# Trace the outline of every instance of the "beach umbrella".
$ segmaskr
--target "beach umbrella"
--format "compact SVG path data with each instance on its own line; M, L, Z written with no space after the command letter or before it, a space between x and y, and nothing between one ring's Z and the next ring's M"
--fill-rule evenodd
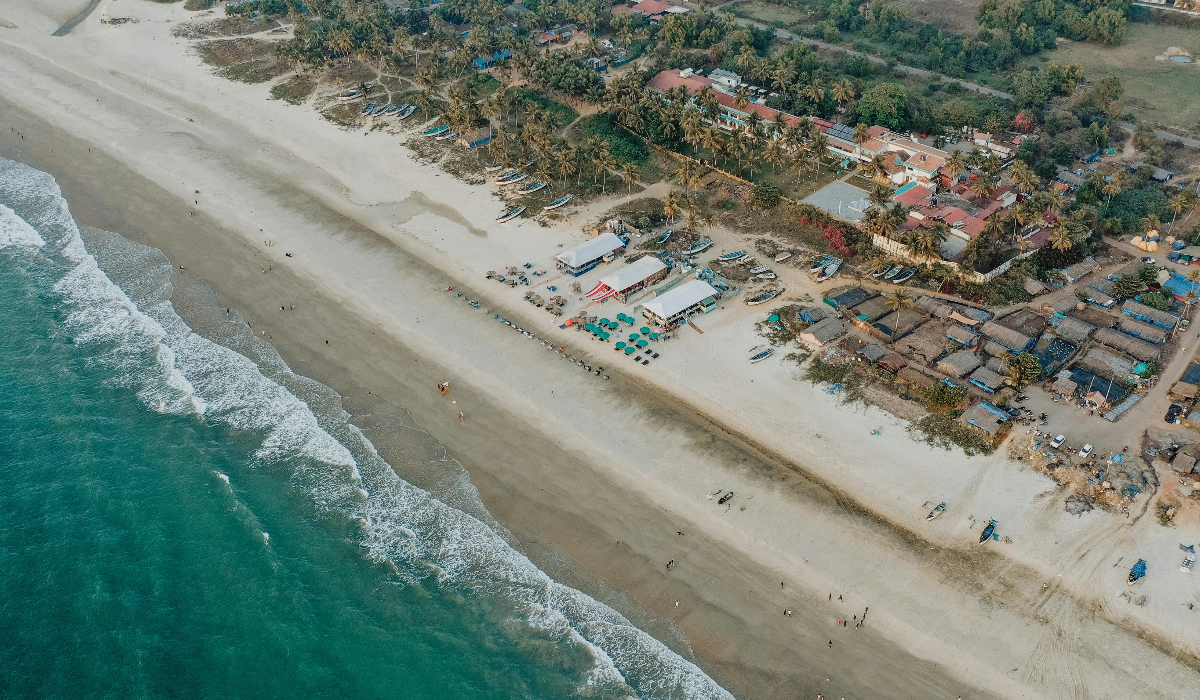
M590 323L585 326L585 330L594 332L596 328L595 324Z
M608 326L610 322L608 318L603 318L599 320L600 325Z
M768 317L768 322L778 322L780 317L777 314L773 314Z
M601 340L606 340L610 338L610 333L606 332L601 332L600 335Z
M650 333L650 329L647 327L643 327L639 329L640 333L645 334L646 334Z
M614 322L609 325L610 330L618 330L619 326L619 324L615 322Z
M632 340L636 340L640 337L639 334L635 333L630 333L629 335L629 339Z
M616 348L620 350L620 349L624 349L627 345L624 341L618 341L615 345Z
M624 348L624 350L625 354L630 355L634 353L636 349L632 346L628 346Z
M638 340L636 343L637 347L642 348L646 347L648 345L648 341L644 340Z
M625 320L625 315L622 313L618 313L617 318L619 320Z
M659 336L657 333L652 332L648 334L648 337L652 340L658 340Z

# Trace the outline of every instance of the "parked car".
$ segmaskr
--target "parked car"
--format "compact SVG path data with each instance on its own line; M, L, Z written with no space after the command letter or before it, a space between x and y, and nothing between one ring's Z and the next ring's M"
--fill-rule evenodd
M1141 263L1148 265L1152 265L1156 264L1156 259L1152 257L1146 256L1141 258Z
M1065 435L1061 434L1054 438L1054 439L1050 444L1051 447L1056 449L1060 447L1064 443L1066 439Z
M1090 444L1085 444L1083 448L1078 453L1079 457L1084 458L1088 457L1091 453L1094 447Z
M1182 319L1178 326L1180 330L1185 330L1190 327L1190 319Z

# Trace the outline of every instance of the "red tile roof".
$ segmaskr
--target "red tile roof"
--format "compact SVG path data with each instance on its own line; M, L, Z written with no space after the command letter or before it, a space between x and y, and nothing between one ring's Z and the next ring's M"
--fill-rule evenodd
M910 208L927 199L933 195L933 190L920 186L914 186L909 189L900 195L892 198L897 202Z
M687 88L691 94L695 95L706 87L711 86L716 82L703 76L693 75L685 78L679 75L679 71L670 70L660 72L648 81L646 87L654 90L663 91L683 86ZM735 106L735 96L719 91L713 90L718 100L725 107L746 113L756 112L766 121L773 121L782 120L785 125L799 122L800 118L790 115L754 102L749 103L741 109ZM824 122L823 120L814 120L814 122ZM653 0L643 0L648 3ZM833 124L826 122L829 126Z
M658 0L644 0L632 7L630 11L639 13L649 17L662 14L674 6L669 3Z

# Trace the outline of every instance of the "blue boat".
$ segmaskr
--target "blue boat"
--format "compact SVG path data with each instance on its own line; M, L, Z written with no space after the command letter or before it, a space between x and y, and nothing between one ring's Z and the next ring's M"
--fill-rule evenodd
M673 234L673 231L669 230L664 233L660 238L658 242L661 245L666 243Z
M1132 586L1139 582L1145 577L1147 570L1146 562L1140 558L1133 566L1130 571L1127 582L1129 586Z
M448 124L438 125L427 130L422 133L423 136L437 136L446 132L449 131L450 127Z
M362 110L361 114L366 115L370 114L375 108L375 103L368 103Z
M988 524L984 529L980 537L979 541L981 544L991 538L995 530L997 524L997 520L991 519Z
M695 255L707 249L713 245L712 239L706 239L686 249L680 253L684 256L688 256Z

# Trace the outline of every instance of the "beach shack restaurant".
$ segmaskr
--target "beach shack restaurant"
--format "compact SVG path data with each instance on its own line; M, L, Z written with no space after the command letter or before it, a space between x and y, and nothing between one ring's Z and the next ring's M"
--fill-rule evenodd
M699 312L706 313L716 308L719 292L706 282L699 280L692 280L657 297L643 306L643 315L650 322L668 329L686 322L687 317Z
M585 295L590 301L602 301L610 296L614 297L621 304L627 303L628 296L664 279L668 273L668 266L653 255L648 255L600 279L596 286Z
M560 268L569 274L576 276L582 275L595 267L602 260L614 255L625 248L627 242L611 232L605 232L581 244L555 256L555 260Z

